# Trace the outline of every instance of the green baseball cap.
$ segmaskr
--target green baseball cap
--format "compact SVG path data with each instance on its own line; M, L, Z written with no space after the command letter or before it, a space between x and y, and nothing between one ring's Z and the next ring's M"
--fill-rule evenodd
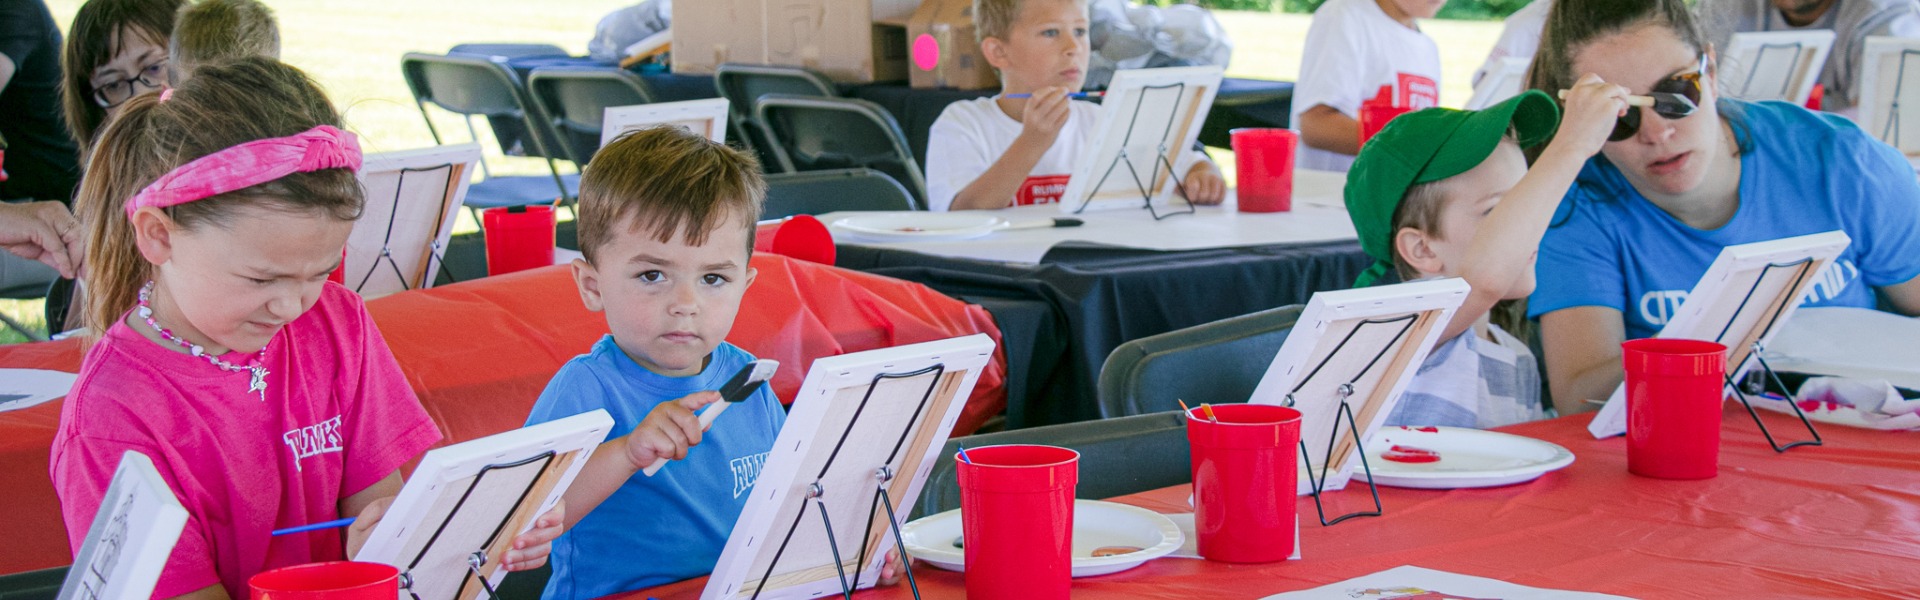
M1431 108L1395 117L1365 144L1349 170L1344 190L1345 202L1364 252L1375 260L1357 279L1355 287L1370 286L1393 269L1393 216L1410 187L1459 175L1481 164L1495 149L1511 127L1523 149L1546 141L1557 128L1560 116L1558 106L1545 92L1531 90L1480 111Z

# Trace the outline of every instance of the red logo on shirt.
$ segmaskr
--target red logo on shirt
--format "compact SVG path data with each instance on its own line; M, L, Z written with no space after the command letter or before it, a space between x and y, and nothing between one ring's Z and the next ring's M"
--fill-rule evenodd
M1070 177L1069 175L1045 175L1029 177L1024 181L1016 195L1014 206L1024 206L1040 204L1051 204L1059 202L1065 191Z
M1431 79L1420 75L1408 73L1399 73L1397 82L1398 100L1396 106L1418 110L1438 106L1438 92L1436 83Z

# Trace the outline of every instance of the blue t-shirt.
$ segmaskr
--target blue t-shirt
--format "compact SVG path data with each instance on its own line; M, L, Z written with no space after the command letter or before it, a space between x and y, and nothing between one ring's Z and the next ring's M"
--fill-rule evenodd
M1741 157L1740 204L1731 220L1716 230L1690 227L1647 200L1602 156L1588 161L1543 239L1536 269L1538 284L1528 303L1531 317L1570 307L1601 306L1622 310L1627 340L1650 337L1666 324L1723 247L1839 230L1851 237L1852 243L1814 285L1804 306L1875 307L1874 288L1900 284L1920 275L1920 185L1911 166L1899 151L1872 138L1844 118L1812 112L1787 103L1724 101L1722 112L1744 120L1749 147Z
M671 462L652 477L637 474L553 543L551 555L552 574L542 598L563 600L592 598L655 586L711 573L787 416L768 386L762 386L747 400L727 409L681 461ZM537 400L527 421L531 425L605 408L615 421L608 440L629 434L656 405L700 391L716 390L755 357L728 342L718 346L701 374L683 377L658 376L636 363L606 335L587 353L565 363Z

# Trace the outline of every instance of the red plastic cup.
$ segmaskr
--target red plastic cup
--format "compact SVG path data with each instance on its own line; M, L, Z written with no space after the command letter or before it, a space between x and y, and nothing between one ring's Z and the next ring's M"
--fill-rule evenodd
M387 564L345 561L335 561L292 566L259 573L249 579L252 600L394 600L399 593L397 568Z
M488 270L490 276L553 265L555 261L555 214L550 206L536 205L492 208L482 211Z
M1286 560L1294 553L1297 506L1298 448L1302 415L1295 409L1268 405L1232 404L1211 406L1212 420L1198 407L1188 412L1187 433L1190 444L1198 554L1209 560L1236 563L1262 563Z
M1071 585L1073 504L1079 453L1069 449L1038 445L1008 445L971 448L956 456L957 479L961 490L966 595L971 598L1068 599Z
M769 250L773 253L797 259L831 266L836 263L837 249L829 229L814 216L801 214L793 216L779 225L773 232Z
M1296 149L1298 138L1295 132L1285 129L1257 128L1241 128L1230 130L1232 150L1235 154L1237 204L1240 212L1261 213L1290 211Z
M1716 477L1725 381L1726 347L1718 343L1693 340L1647 338L1622 343L1626 386L1628 470L1635 475L1664 479L1703 479Z

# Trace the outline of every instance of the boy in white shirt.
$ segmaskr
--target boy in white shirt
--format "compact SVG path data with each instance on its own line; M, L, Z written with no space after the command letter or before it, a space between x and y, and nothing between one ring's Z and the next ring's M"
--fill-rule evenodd
M1296 164L1302 168L1346 172L1359 150L1359 110L1362 102L1372 98L1382 86L1390 87L1395 105L1416 110L1437 106L1441 68L1437 44L1417 28L1416 19L1433 18L1446 0L1329 0L1316 11L1307 36L1300 73L1294 89L1292 121L1303 142Z
M931 129L926 168L929 208L935 211L1000 208L1058 202L1078 158L1093 145L1098 125L1098 104L1070 99L1069 94L1081 90L1089 61L1088 8L1085 0L974 0L973 12L983 55L999 72L1003 87L1001 95L953 103L946 108ZM1226 186L1217 167L1203 158L1189 169L1182 182L1189 199L1196 204L1218 204L1224 199Z
M1532 0L1529 4L1513 13L1504 21L1502 32L1482 66L1475 73L1472 83L1476 90L1491 71L1499 66L1502 59L1511 58L1531 60L1538 48L1548 13L1555 0Z

